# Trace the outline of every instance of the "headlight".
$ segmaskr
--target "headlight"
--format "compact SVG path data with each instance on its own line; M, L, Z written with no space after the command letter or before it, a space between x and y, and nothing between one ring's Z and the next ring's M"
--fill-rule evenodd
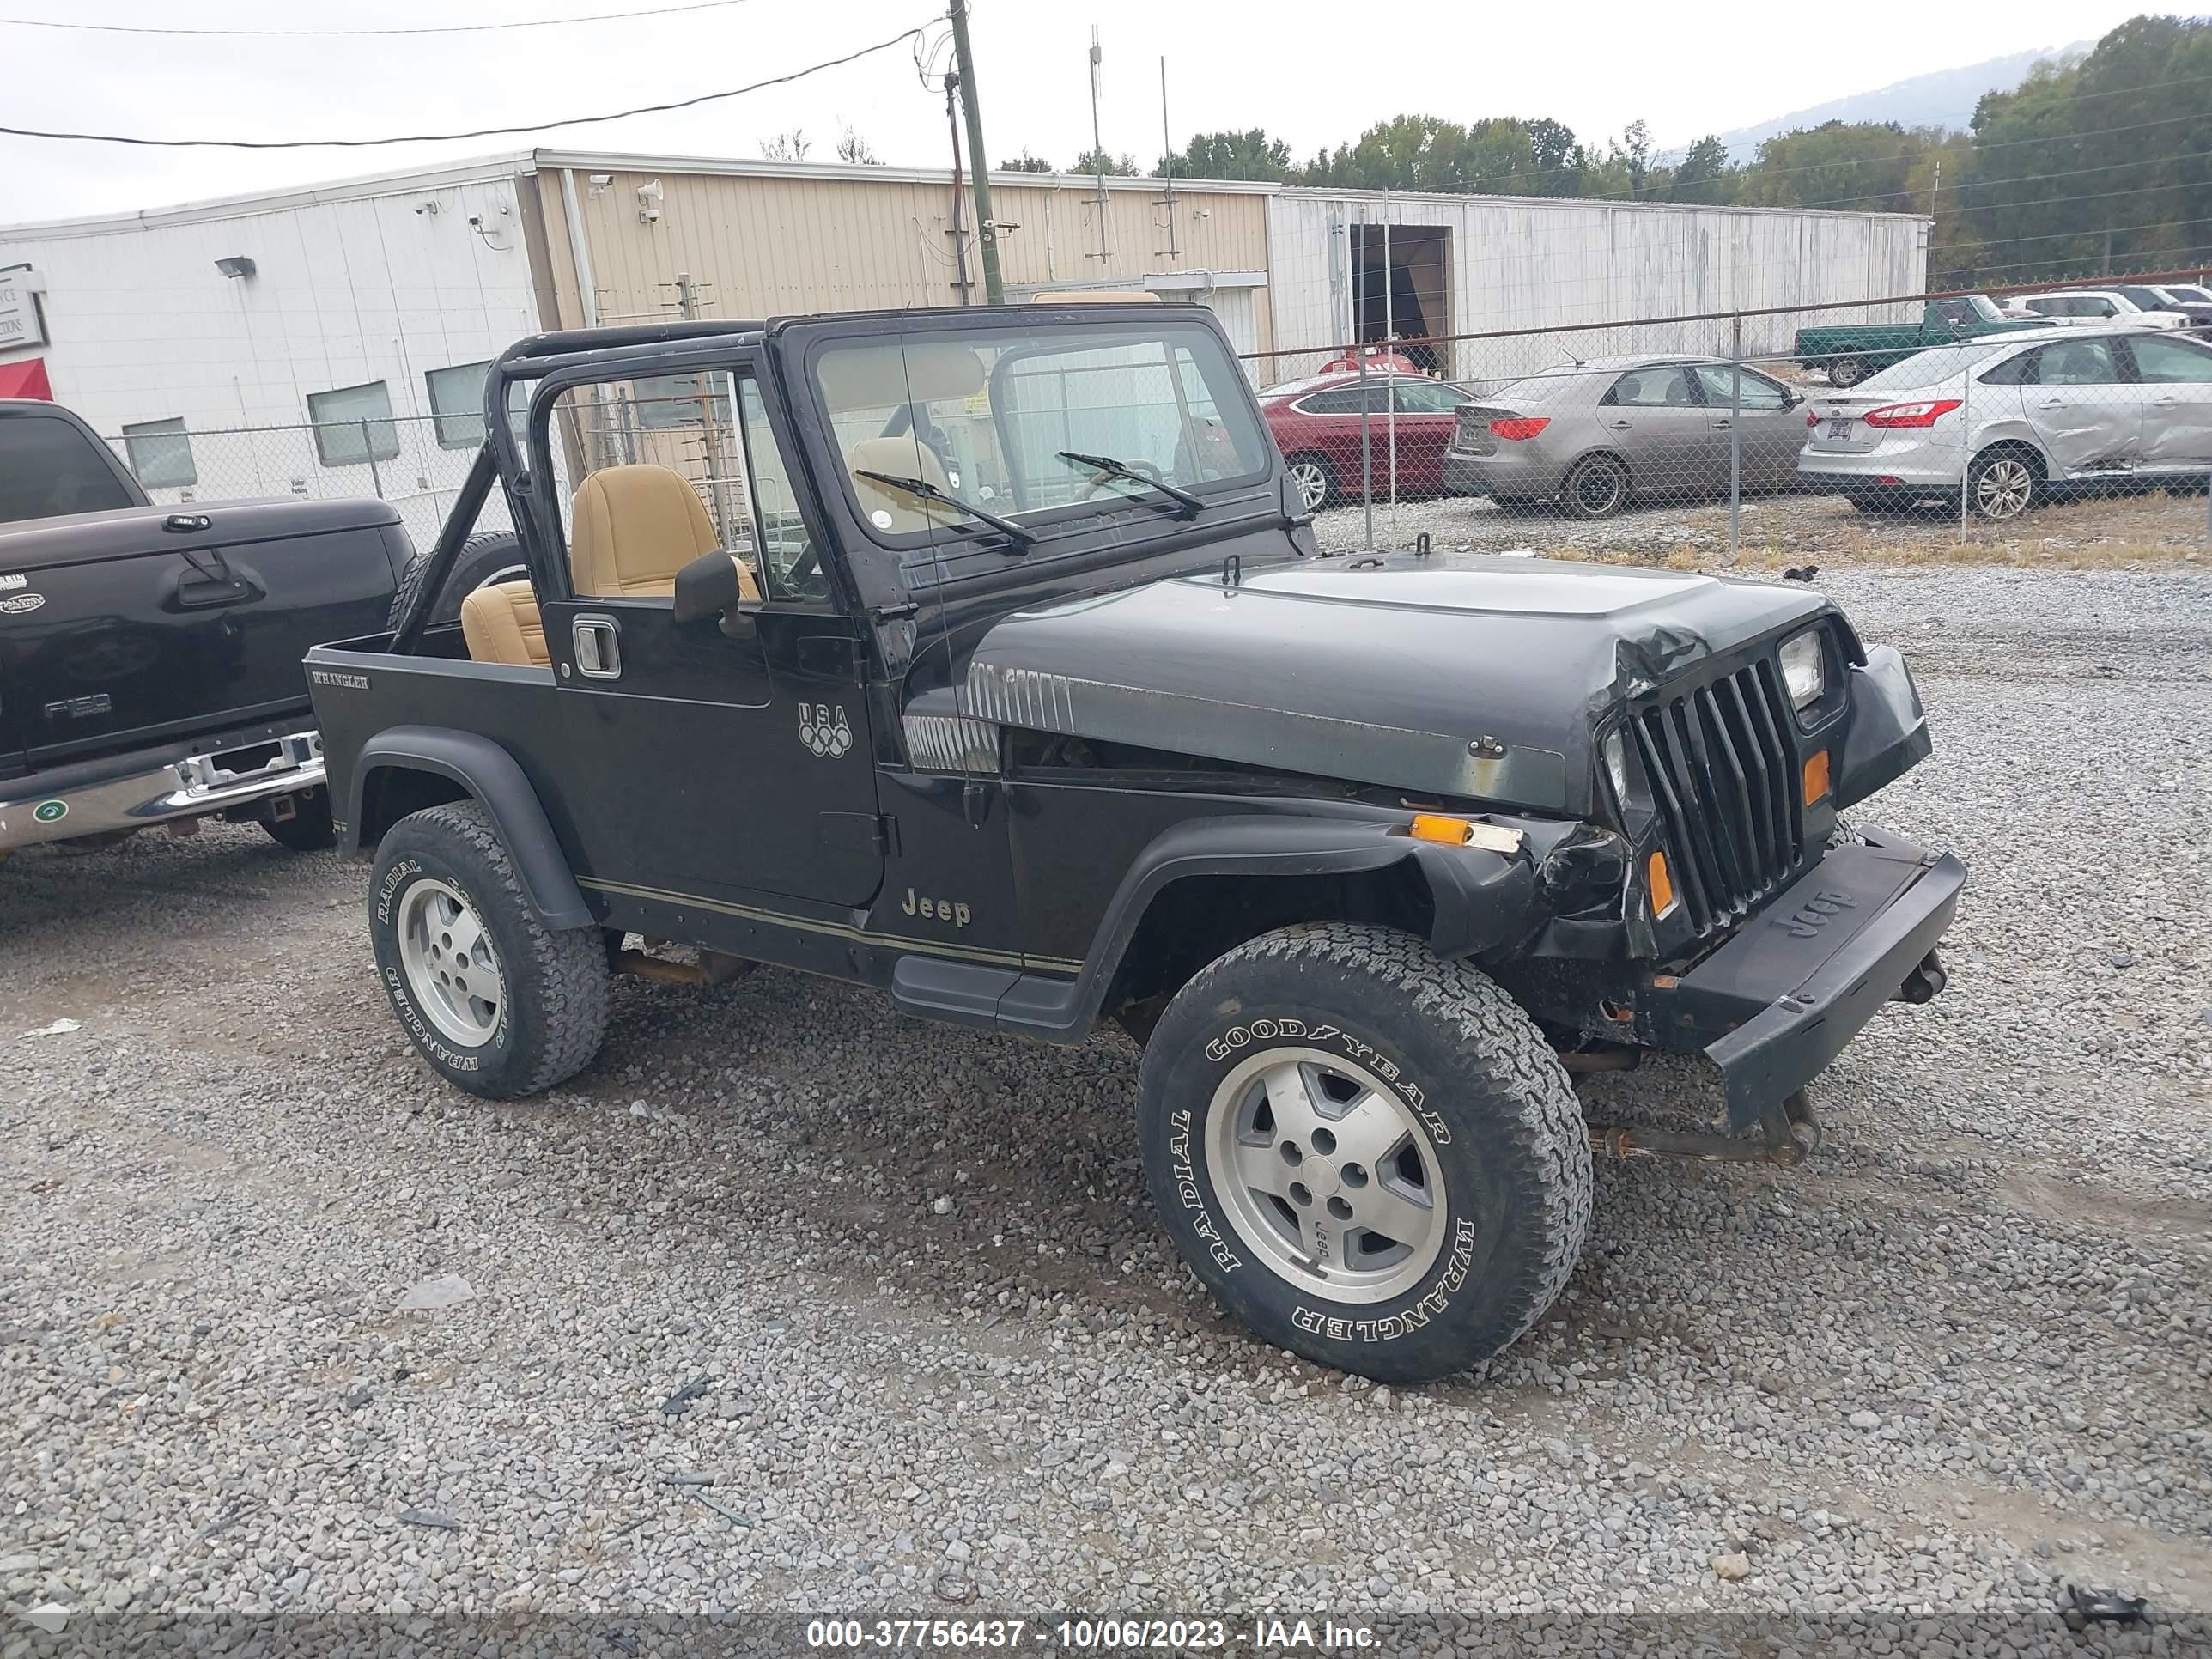
M1801 712L1820 700L1826 690L1826 654L1820 629L1813 629L1801 633L1783 643L1779 654L1785 683L1794 708Z
M1625 741L1622 731L1616 726L1605 738L1602 747L1603 759L1612 786L1616 804L1626 803L1628 791L1628 778Z

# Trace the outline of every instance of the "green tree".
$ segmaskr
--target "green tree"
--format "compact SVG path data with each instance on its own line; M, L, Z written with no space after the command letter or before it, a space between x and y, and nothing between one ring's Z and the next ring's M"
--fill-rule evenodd
M1069 171L1079 174L1095 174L1102 172L1108 176L1137 176L1138 167L1133 158L1126 154L1117 158L1097 149L1086 149L1077 157Z
M1217 179L1280 181L1290 178L1295 170L1288 144L1269 137L1262 128L1242 131L1221 131L1194 135L1182 152L1162 158L1153 174L1162 176L1171 171L1176 177Z
M997 171L1036 173L1048 173L1054 171L1050 163L1043 159L1036 156L1024 148L1018 157L999 163Z
M1755 161L1741 176L1736 199L1744 205L1820 207L1847 210L1905 212L1916 210L1909 186L1915 165L1924 154L1940 146L1944 134L1937 128L1908 130L1895 123L1850 123L1830 121L1814 128L1795 130L1763 141Z
M1707 204L1724 204L1732 199L1735 170L1720 138L1709 135L1692 143L1672 172L1668 191L1668 199L1678 203Z
M2122 271L2197 267L2212 261L2212 122L2205 115L2206 88L2212 85L2212 19L2142 15L2119 25L2077 62L2040 64L2016 89L1984 97L1972 118L1972 171L1958 189L1962 213L1947 231L1939 206L1938 264L1960 262L1978 246L1973 269L1983 282L2012 283Z

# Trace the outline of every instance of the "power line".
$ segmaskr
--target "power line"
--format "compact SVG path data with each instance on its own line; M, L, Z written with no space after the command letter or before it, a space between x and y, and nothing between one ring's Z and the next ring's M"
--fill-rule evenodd
M607 123L644 114L673 112L786 84L894 47L919 36L922 29L915 27L841 57L739 88L702 94L685 100L611 112L458 132L403 135L371 138L264 141L237 139L192 138L179 139L52 131L0 126L0 135L73 142L89 142L161 148L206 147L256 150L271 150L320 148L369 148L414 143L437 143L525 134L568 126Z
M407 27L307 29L205 28L119 25L0 16L0 25L94 33L185 37L270 38L322 38L437 35L519 30L659 16L720 9L746 3L746 0L695 0L690 3L630 11L472 24Z

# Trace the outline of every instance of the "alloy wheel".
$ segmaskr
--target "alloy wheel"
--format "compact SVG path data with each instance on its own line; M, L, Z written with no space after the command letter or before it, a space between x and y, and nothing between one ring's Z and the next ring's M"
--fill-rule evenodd
M1285 1048L1254 1054L1222 1079L1209 1105L1206 1138L1209 1172L1234 1232L1280 1278L1340 1302L1379 1303L1403 1294L1427 1274L1447 1234L1447 1203L1440 1165L1426 1130L1394 1088L1361 1066L1319 1050Z
M2025 461L2013 455L1999 456L1981 469L1973 486L1973 503L1979 515L1992 521L2009 520L2026 511L2033 501L2035 485L2034 473Z
M1298 491L1306 511L1316 511L1323 505L1328 495L1329 481L1324 470L1318 461L1302 459L1290 464L1288 469L1290 478Z
M461 1047L477 1048L489 1042L497 1029L505 996L504 978L498 958L482 920L459 890L442 881L424 878L410 887L403 899L398 933L400 960L414 1003L447 1040Z

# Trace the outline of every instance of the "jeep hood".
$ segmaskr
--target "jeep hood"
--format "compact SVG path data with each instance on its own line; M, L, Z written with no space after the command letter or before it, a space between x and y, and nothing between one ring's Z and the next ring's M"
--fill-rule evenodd
M1335 558L1267 568L1239 580L1193 575L1012 614L988 629L969 659L962 713L1006 725L1279 769L1291 772L1582 816L1592 806L1594 730L1605 712L1710 657L1725 654L1829 609L1816 592L1693 574L1506 557L1398 555L1352 566Z

